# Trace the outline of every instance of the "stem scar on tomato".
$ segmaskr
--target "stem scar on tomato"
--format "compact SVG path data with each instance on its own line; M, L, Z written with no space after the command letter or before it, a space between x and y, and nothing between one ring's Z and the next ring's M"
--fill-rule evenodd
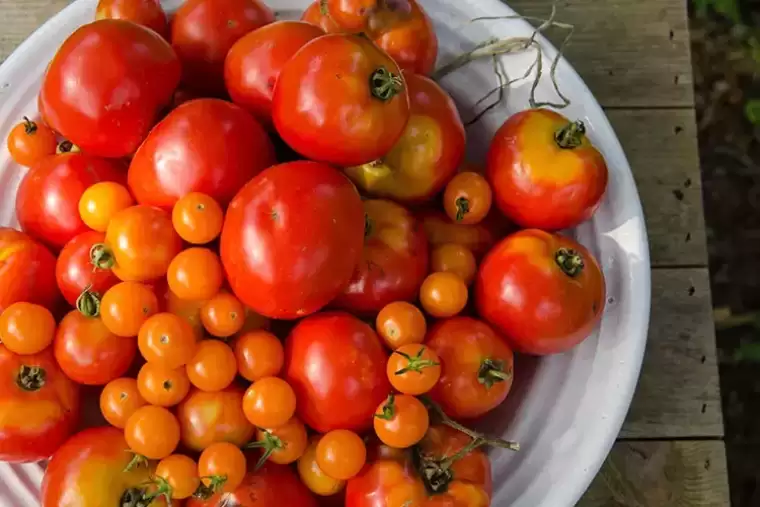
M381 66L372 73L370 77L370 88L373 96L383 101L389 101L403 90L403 81L399 76L391 72L386 68Z
M88 285L78 297L75 303L76 309L86 317L94 318L100 315L100 309L101 299L98 293L91 291L91 285Z
M504 370L504 361L487 358L482 361L478 371L478 382L486 387L486 389L490 389L495 383L506 381L512 377L512 372Z
M426 368L440 366L440 362L435 361L428 359L423 359L422 356L426 349L425 347L421 347L415 356L410 356L409 354L396 350L393 353L400 355L408 361L407 366L396 371L395 375L402 375L410 371L419 372Z
M456 216L456 221L461 221L470 210L469 200L464 197L460 197L456 199L455 203L457 211Z
M56 154L75 153L80 153L81 151L80 147L68 140L63 140L57 145L56 150Z
M374 416L375 418L391 421L395 416L396 409L395 404L395 394L390 394L385 404L383 405L380 413L375 413Z
M572 249L563 248L559 248L555 255L556 262L565 274L573 278L579 275L585 266L582 256L576 251Z
M90 250L90 259L94 269L109 270L115 265L115 259L111 250L108 246L102 243L97 243L92 246Z
M33 135L38 129L37 124L29 119L29 118L25 116L23 117L24 123L24 129L26 134L29 135Z
M581 121L574 121L560 129L555 134L555 141L560 148L565 149L573 149L582 145L586 129L584 123Z
M154 497L148 494L146 488L134 487L125 490L119 501L119 507L148 507L153 503Z
M16 384L23 390L29 392L34 392L40 390L45 385L46 377L46 371L42 368L38 366L34 366L22 365L17 375Z

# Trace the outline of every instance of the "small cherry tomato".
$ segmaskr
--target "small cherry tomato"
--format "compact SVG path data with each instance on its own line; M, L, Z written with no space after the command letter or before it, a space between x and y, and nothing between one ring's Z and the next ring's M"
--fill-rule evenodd
M218 202L209 195L198 192L191 192L179 198L172 210L172 222L175 230L182 239L190 243L199 245L209 243L218 237L222 228L224 217L224 212Z
M497 241L508 233L510 228L508 223L498 211L494 210L485 220L478 224L472 225L463 225L452 222L444 212L436 210L427 210L421 213L421 217L428 240L432 248L451 243L461 245L469 249L478 258L482 257Z
M458 276L469 286L474 279L477 269L477 263L474 254L465 246L453 243L445 243L434 249L431 253L431 271L436 272L449 272Z
M199 340L205 336L204 328L201 319L200 312L205 301L193 301L183 300L179 298L169 290L167 285L163 299L163 306L166 311L179 317L186 321L192 327L196 337Z
M276 428L284 424L293 417L296 407L296 396L291 386L284 380L277 377L266 377L257 381L248 388L245 394L243 402L243 409L246 416L251 423L260 428Z
M56 323L52 313L45 307L31 303L18 302L7 307L0 315L0 341L12 352L23 355L39 353L51 344L55 335Z
M334 430L322 436L317 446L316 457L318 465L328 476L340 480L348 480L355 476L359 473L366 462L367 452L364 442L358 434L348 430Z
M378 333L388 347L392 349L396 349L404 345L415 343L421 343L424 339L427 328L425 317L418 307L405 301L398 301L386 305L379 313L376 319L376 328Z
M13 160L17 163L24 166L30 167L43 158L55 154L57 143L56 136L52 129L41 123L32 121L24 116L24 121L16 125L11 131L8 137L7 142L8 149Z
M284 363L284 350L282 342L270 332L262 330L246 332L235 339L233 346L238 366L238 373L247 380L254 382L266 377L276 376L281 373Z
M118 183L105 181L97 183L87 188L82 195L78 204L79 213L82 220L87 226L96 231L105 233L112 218L119 212L134 205L134 200L126 187Z
M206 392L192 387L189 394L177 408L176 412L181 426L181 436L183 446L194 451L201 451L213 443L223 441L229 442L241 447L247 443L254 436L255 428L246 418L243 411L243 389L234 384L223 390L214 392Z
M318 496L327 497L340 493L345 488L345 481L338 480L331 477L324 473L319 467L316 457L317 447L320 437L315 435L311 440L307 448L299 459L297 465L297 469L302 482L308 487L311 492Z
M200 485L201 481L198 473L198 465L194 460L184 455L177 454L173 454L161 460L158 464L155 471L155 476L165 481L166 488L162 482L159 482L157 494L161 492L163 487L170 498L180 500L188 498L194 494Z
M246 310L242 303L234 296L226 292L221 292L206 302L201 308L200 317L203 325L207 332L213 336L224 338L231 336L240 331L245 323Z
M122 282L109 289L103 296L100 303L100 316L104 324L113 334L123 337L133 337L138 335L141 327L149 318L158 312L159 307L158 300L154 292L148 286L134 282Z
M145 405L136 410L128 419L124 432L127 443L132 451L149 459L160 460L172 454L178 445L180 438L180 427L176 417L166 408L149 405Z
M412 395L420 395L428 392L435 386L441 375L441 366L440 359L436 353L428 347L420 344L409 344L398 348L391 354L387 366L387 374L392 386L401 393Z
M479 223L487 216L490 210L492 201L492 192L488 181L478 173L472 172L461 172L452 178L446 186L443 197L443 206L450 219L456 223L468 225Z
M296 417L293 417L284 424L272 429L261 429L257 430L257 441L246 446L246 448L255 448L263 450L260 464L267 460L277 464L287 465L296 461L302 456L308 445L308 438L305 425Z
M166 14L162 8L159 0L100 0L96 8L95 19L120 19L127 20L141 25L151 29L166 39L169 34L169 26Z
M208 300L218 293L222 285L224 276L222 266L218 255L208 248L193 247L179 253L171 262L168 268L167 279L170 290L181 299L203 301Z
M123 429L126 425L127 420L139 408L147 404L139 392L136 379L123 377L110 381L103 389L100 395L99 402L101 413L108 423L117 428Z
M420 301L423 307L428 314L434 317L442 318L454 316L463 310L467 303L468 299L468 291L467 287L462 279L454 273L446 272L437 272L429 275L422 284L420 291Z
M237 372L237 367L234 352L227 344L219 340L207 339L198 343L193 356L186 366L187 374L192 384L202 390L207 391L218 391L224 389L230 385L234 379Z
M179 404L187 395L190 389L190 383L185 368L180 367L172 369L160 364L152 363L145 363L141 368L137 377L138 388L141 395L149 404L164 407L170 407Z
M196 345L196 335L191 325L181 317L170 313L158 313L147 319L140 328L138 336L138 347L143 357L147 362L161 365L168 368L173 369L183 366L193 358Z
M375 432L380 440L385 444L393 448L405 449L417 444L423 439L429 427L429 414L423 403L413 396L401 394L399 395L390 395L386 401L381 404L375 414L374 423Z
M227 442L219 442L209 446L201 453L198 463L198 472L204 485L214 493L219 491L232 492L242 483L247 471L247 462L244 454L238 447Z
M56 278L58 287L66 300L72 306L78 307L85 302L79 298L86 290L99 297L119 281L112 271L97 268L92 265L90 252L93 246L104 243L105 234L94 231L89 231L76 236L66 244L59 254L56 264ZM84 308L80 309L91 315L94 309L88 311Z

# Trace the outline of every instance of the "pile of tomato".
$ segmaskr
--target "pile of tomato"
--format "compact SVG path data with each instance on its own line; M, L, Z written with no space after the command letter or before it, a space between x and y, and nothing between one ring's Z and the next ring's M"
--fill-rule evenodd
M465 130L453 99L430 77L438 51L432 23L416 0L318 0L303 13L303 21L279 21L261 0L187 0L170 20L155 0L100 0L95 21L74 31L49 64L39 96L39 108L9 133L8 146L15 162L28 167L15 200L20 230L0 228L0 459L11 462L48 461L43 484L43 507L180 505L203 506L489 507L492 491L488 446L517 450L519 445L471 431L470 424L505 402L514 378L514 353L541 355L565 352L582 341L596 327L605 306L605 281L595 257L573 239L556 233L589 219L600 204L608 180L604 160L585 135L583 124L546 109L526 110L507 119L492 140L484 168L464 162Z

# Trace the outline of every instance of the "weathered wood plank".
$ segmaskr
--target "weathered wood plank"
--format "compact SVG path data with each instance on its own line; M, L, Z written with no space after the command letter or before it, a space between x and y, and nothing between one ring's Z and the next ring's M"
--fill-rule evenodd
M572 24L577 28L566 54L568 59L584 79L602 105L620 107L693 106L693 99L690 45L685 0L566 0L558 2L557 20ZM551 8L551 1L521 0L503 0L521 14L546 18ZM558 39L549 35L556 43Z
M709 279L707 269L655 269L652 273L652 309L648 344L638 387L620 437L638 438L722 437L723 432L714 327L712 317Z
M721 441L679 441L673 442L651 441L630 441L616 443L605 464L580 502L577 507L725 507L729 505L729 493L725 447Z
M13 50L37 28L71 2L68 0L0 0L0 13L2 13L2 30L0 30L0 62L4 60Z

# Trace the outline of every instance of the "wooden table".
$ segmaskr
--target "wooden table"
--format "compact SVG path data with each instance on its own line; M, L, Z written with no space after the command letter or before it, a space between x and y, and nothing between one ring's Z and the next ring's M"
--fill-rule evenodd
M652 311L648 346L638 390L617 444L580 505L586 507L725 507L729 505L727 474L710 292L693 97L686 0L560 0L558 20L574 24L577 32L566 54L605 109L630 160L646 214L652 261ZM69 0L0 0L0 60L4 59L34 29L67 4ZM550 10L552 0L507 0L521 14L545 17Z

